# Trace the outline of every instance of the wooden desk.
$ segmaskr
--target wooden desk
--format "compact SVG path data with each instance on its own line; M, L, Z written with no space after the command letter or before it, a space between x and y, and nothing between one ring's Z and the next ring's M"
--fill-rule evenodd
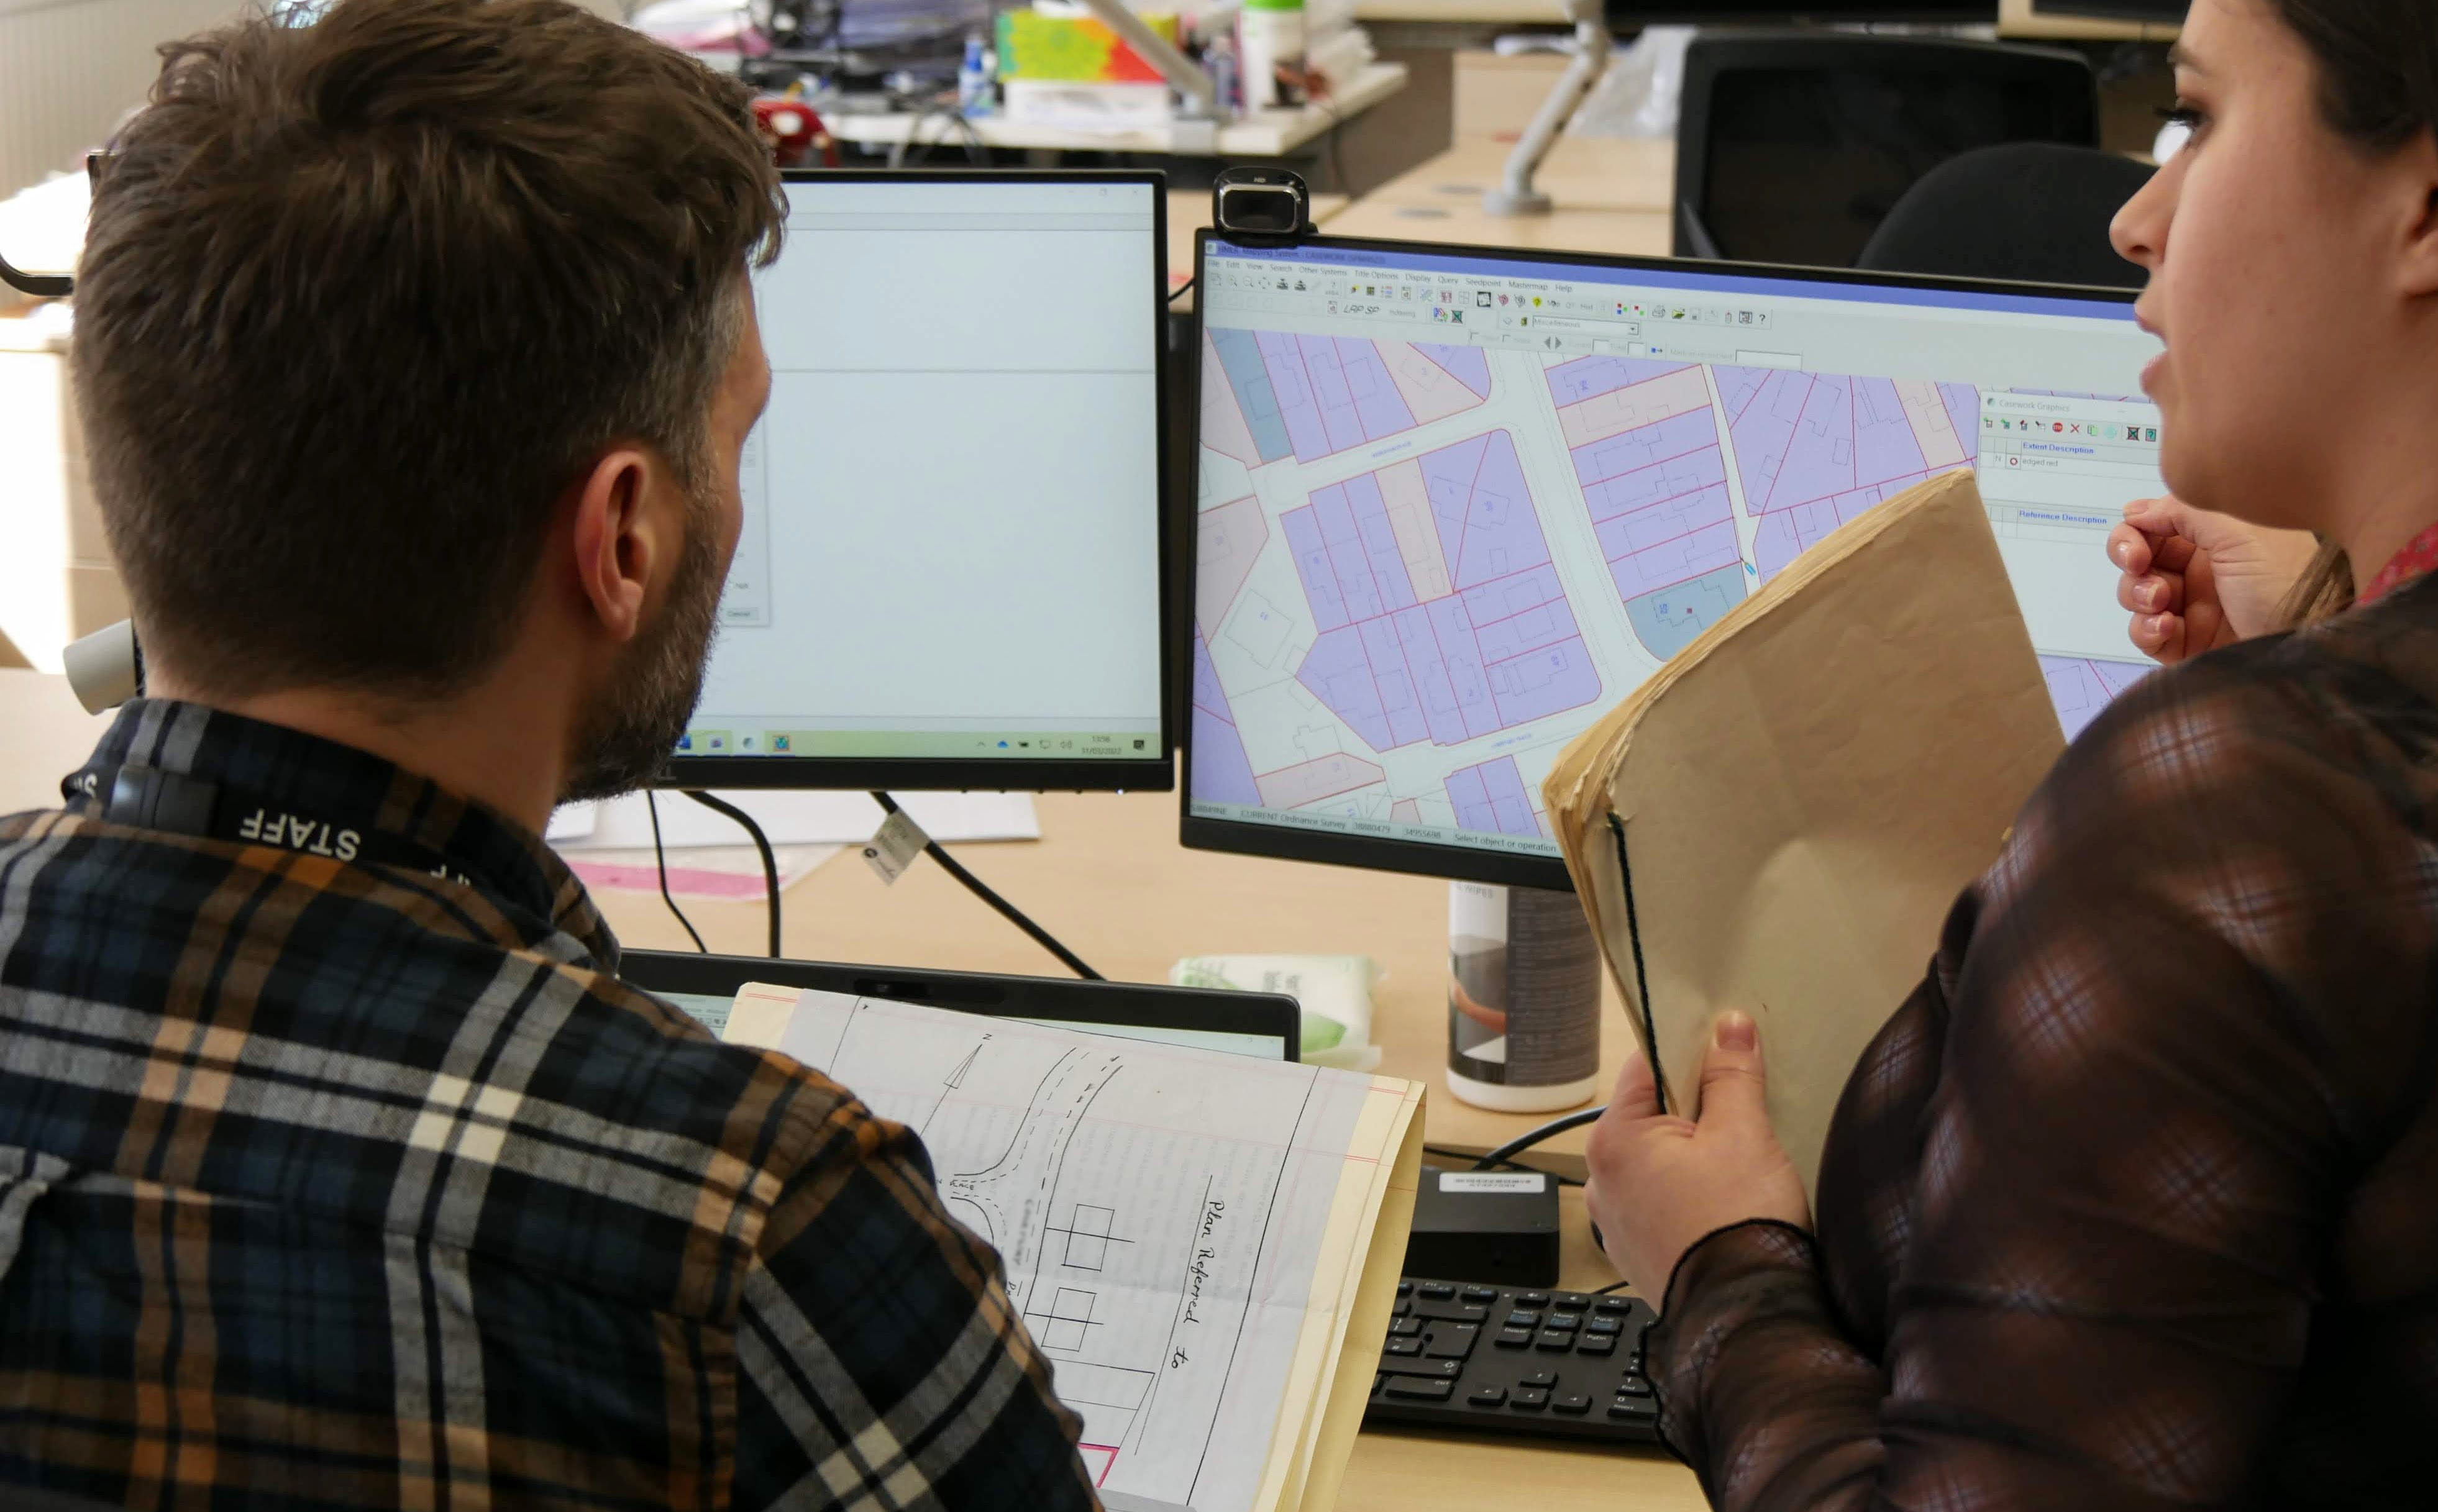
M1443 1078L1447 891L1444 882L1186 851L1176 844L1176 797L1172 794L1048 796L1039 800L1044 839L1034 843L964 846L960 857L1102 971L1121 979L1160 980L1178 956L1227 951L1363 952L1387 971L1376 993L1375 1034L1386 1049L1386 1070L1430 1084L1426 1130L1433 1141L1486 1148L1538 1121L1470 1109L1446 1094ZM1350 1512L1404 1512L1458 1506L1475 1512L1689 1512L1705 1504L1691 1473L1664 1453L1379 1433L1359 1435L1340 1505ZM891 888L851 854L839 856L787 891L784 941L788 955L815 958L1032 974L1054 973L1055 962L937 869L920 862ZM0 813L57 804L57 779L84 761L104 722L82 714L60 677L0 669ZM599 901L628 946L688 949L682 933L656 896L610 892ZM713 950L754 955L764 943L761 905L702 903L686 905ZM1607 1284L1615 1275L1592 1245L1577 1191L1566 1189L1563 1285L1581 1290ZM1628 1037L1613 1017L1603 1044L1603 1075L1613 1078ZM1580 1132L1552 1141L1549 1150L1580 1152Z
M77 703L63 677L18 668L0 667L0 815L60 806L59 780L84 765L108 726L109 718L86 715ZM0 539L0 550L8 550L8 542Z
M1542 250L1584 252L1612 255L1667 255L1671 243L1670 219L1663 212L1576 208L1563 204L1552 213L1541 216L1505 217L1488 215L1477 200L1459 202L1451 197L1446 204L1397 204L1369 200L1360 201L1331 221L1328 230L1334 235Z
M1666 140L1560 136L1535 175L1535 184L1565 210L1611 210L1667 214L1674 196L1675 145ZM1460 137L1444 152L1366 194L1362 202L1478 208L1484 192L1499 185L1515 144L1514 132L1501 132Z

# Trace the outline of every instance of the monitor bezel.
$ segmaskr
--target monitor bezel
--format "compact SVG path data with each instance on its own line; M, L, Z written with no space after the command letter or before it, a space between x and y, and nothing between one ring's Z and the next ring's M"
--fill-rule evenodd
M1572 891L1572 882L1562 858L1516 855L1467 847L1338 835L1193 815L1193 722L1189 709L1180 730L1179 841L1185 848L1483 883ZM1923 290L2057 299L2098 306L2131 306L2140 298L2139 290L1841 269L1320 236L1298 240L1297 248L1433 256L1699 276L1738 277L1781 282ZM1201 363L1198 360L1205 301L1197 299L1195 316L1196 360L1192 365L1192 499L1199 500ZM1208 227L1195 236L1194 284L1199 290L1210 247L1219 243L1257 254L1279 250L1234 243ZM1198 529L1183 528L1184 589L1190 605L1198 571ZM1192 624L1182 632L1190 700Z
M753 981L963 1011L990 1017L1059 1020L1069 1024L1218 1033L1279 1041L1283 1051L1276 1064L1300 1064L1301 1011L1296 999L1281 993L1150 984L652 950L629 950L622 956L619 978L644 992L732 997Z
M664 787L778 790L1009 791L1170 791L1175 784L1175 752L1183 733L1178 727L1175 648L1170 645L1176 595L1183 590L1174 546L1180 502L1170 488L1171 441L1167 425L1156 422L1154 504L1157 511L1157 615L1152 632L1157 639L1158 727L1156 747L1143 756L1095 760L801 756L670 755L654 785ZM1148 294L1153 311L1154 415L1166 416L1169 377L1163 340L1168 302L1167 178L1163 171L1140 169L789 168L780 174L785 185L903 182L938 183L1100 183L1147 185L1153 192L1152 259Z

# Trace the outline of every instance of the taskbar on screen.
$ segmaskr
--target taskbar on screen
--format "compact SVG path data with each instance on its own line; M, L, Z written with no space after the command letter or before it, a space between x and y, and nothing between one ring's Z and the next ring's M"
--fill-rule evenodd
M1160 751L1157 730L1114 733L1106 731L928 731L820 730L748 727L733 724L692 728L678 741L677 755L696 757L733 756L919 760L1033 760L1157 759Z

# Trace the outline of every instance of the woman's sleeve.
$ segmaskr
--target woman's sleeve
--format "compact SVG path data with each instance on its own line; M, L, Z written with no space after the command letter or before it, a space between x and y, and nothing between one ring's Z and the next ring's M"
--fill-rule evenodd
M1722 1512L1903 1507L2131 1509L2235 1501L2258 1468L2296 1378L2345 1193L2402 1130L2421 1097L2430 1032L2424 865L2399 818L2369 784L2309 743L2280 738L2299 712L2259 691L2188 677L2137 694L2073 751L2027 810L1999 864L1959 905L1930 978L1903 1010L1936 1060L1902 1130L1869 1129L1875 1062L1849 1086L1829 1148L1912 1165L1823 1189L1824 1235L1871 1234L1902 1258L1883 1297L1834 1298L1811 1237L1774 1224L1746 1224L1707 1238L1678 1267L1649 1348L1667 1433ZM1873 1191L1903 1196L1868 1211Z

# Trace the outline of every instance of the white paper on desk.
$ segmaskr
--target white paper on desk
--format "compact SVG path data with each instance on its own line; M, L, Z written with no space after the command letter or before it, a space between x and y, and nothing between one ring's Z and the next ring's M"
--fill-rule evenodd
M751 814L773 845L861 845L875 832L884 817L877 804L862 793L715 790L714 795ZM1040 829L1031 795L1016 793L910 793L896 799L932 838L946 843L1039 838ZM650 849L653 821L641 793L595 803L564 805L553 817L546 837L561 852ZM733 847L744 834L733 819L672 791L656 795L662 848Z
M1084 1416L1083 1454L1098 1486L1213 1512L1328 1504L1343 1464L1315 1463L1320 1424L1388 1172L1419 1111L1421 1088L1388 1079L1100 1036L883 1000L751 985L740 993L725 1038L775 1047L830 1074L876 1111L922 1134L947 1210L995 1245L1006 1265L1008 1293L1053 1366L1059 1398ZM1380 1276L1383 1328L1393 1271Z

